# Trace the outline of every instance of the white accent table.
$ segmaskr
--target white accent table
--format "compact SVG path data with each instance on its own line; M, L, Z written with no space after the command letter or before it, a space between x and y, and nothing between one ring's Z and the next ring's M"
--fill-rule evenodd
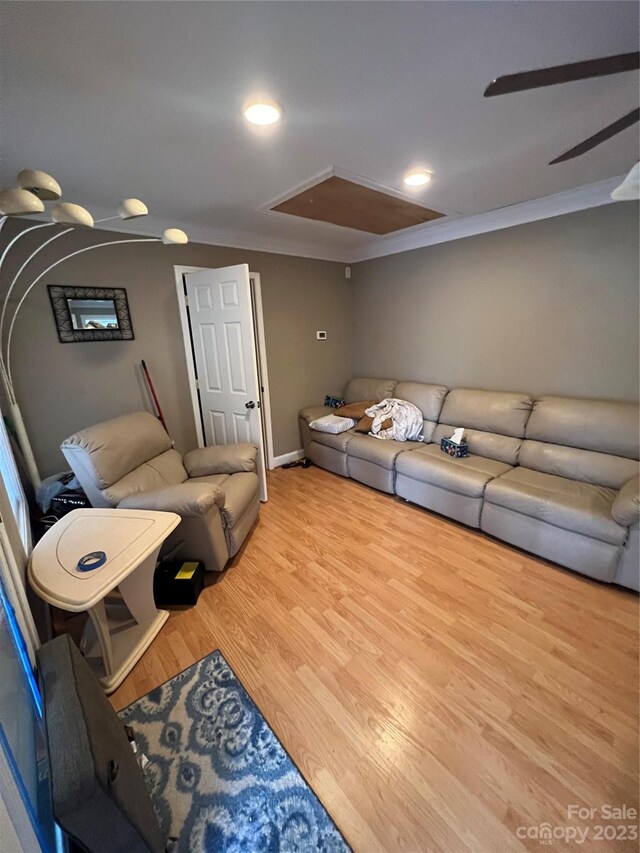
M152 642L169 616L167 611L156 609L153 596L153 576L161 543L182 520L176 513L135 510L94 508L73 510L50 528L34 548L29 564L28 575L31 586L42 599L61 609L72 612L88 612L89 617L81 649L107 694L113 692L122 682ZM84 555L99 551L106 552L104 565L83 572L77 564ZM117 588L120 595L108 601L107 597Z

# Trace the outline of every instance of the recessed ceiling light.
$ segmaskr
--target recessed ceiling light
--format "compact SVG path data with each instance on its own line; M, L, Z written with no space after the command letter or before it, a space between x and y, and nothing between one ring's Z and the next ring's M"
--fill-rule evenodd
M245 106L243 112L246 119L251 123L260 126L267 126L278 122L282 113L282 108L274 99L262 97L254 99Z
M430 182L432 178L432 172L422 168L409 170L404 176L404 182L407 186L416 187L424 186Z

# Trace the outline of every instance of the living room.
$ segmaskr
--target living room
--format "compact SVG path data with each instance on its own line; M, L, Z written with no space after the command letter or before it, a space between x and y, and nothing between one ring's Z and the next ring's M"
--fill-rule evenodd
M457 850L637 849L638 759L639 418L638 6L629 2L62 3L56 0L0 6L2 91L0 279L2 605L16 617L3 649L8 689L0 704L0 757L12 771L0 794L11 850L53 849L66 841L84 849L259 850ZM114 729L122 787L98 784L99 819L87 820L93 773L83 752L69 777L68 733L53 733L74 712L96 759L98 732ZM178 572L161 594L158 577L172 565ZM71 681L64 695L52 687L64 671Z

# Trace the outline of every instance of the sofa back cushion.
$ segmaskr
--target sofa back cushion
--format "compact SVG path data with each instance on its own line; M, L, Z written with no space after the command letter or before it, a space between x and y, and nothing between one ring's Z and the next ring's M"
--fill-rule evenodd
M424 441L429 443L434 432L448 390L447 386L406 381L398 384L393 393L394 398L411 402L421 410L424 420L423 433Z
M519 464L526 468L608 488L619 489L630 479L638 473L638 463L628 458L542 442L525 439L519 454Z
M526 429L526 438L544 442L619 456L636 460L640 458L639 409L636 403L631 403L555 397L536 398Z
M95 484L99 489L105 489L144 463L171 449L172 443L170 437L157 419L148 412L139 411L122 416L79 431L64 441L61 448L64 453L66 449L82 450L94 474Z
M527 394L469 389L452 389L447 395L432 440L438 444L443 437L450 438L455 428L465 427L464 440L468 443L470 453L498 460L511 465L517 464L520 449L533 402Z
M640 455L639 440L639 410L637 404L554 397L545 397L535 401L526 430L526 438L520 454L520 464L526 467L580 481L617 489L638 472L637 461Z
M371 400L378 402L388 397L393 396L394 390L397 384L396 380L390 379L362 378L353 378L348 384L345 393L345 399L347 403L352 403L367 400Z

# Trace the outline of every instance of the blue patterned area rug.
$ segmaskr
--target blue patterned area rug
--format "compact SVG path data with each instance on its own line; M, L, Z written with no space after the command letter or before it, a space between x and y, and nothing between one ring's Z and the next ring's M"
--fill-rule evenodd
M143 771L163 833L175 840L171 853L287 853L295 851L321 851L325 853L347 853L349 846L219 651L214 652L119 712L120 718L134 730L137 747L150 760Z

